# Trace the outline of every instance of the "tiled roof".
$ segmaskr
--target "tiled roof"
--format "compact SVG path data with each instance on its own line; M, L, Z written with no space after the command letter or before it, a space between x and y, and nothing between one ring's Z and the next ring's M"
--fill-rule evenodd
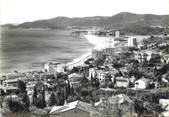
M77 100L78 101L76 101L69 103L66 104L62 106L54 106L50 112L52 114L60 113L70 110L77 108L84 111L89 113L93 110L95 109L89 104L88 103Z

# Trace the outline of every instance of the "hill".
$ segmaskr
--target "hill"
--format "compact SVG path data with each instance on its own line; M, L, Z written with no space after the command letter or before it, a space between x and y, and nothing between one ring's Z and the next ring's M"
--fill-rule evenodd
M94 26L97 27L116 28L123 28L129 26L137 25L144 26L169 26L169 15L162 15L144 14L137 14L125 12L121 12L113 16L107 17L100 16L88 17L77 18L61 17L56 17L51 19L43 20L39 20L32 22L25 22L15 27L20 28L48 28L57 29L61 29L69 27L85 27L89 28Z

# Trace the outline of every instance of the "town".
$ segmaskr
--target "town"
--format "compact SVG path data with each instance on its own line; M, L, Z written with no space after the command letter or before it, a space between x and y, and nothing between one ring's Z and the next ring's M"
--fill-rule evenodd
M94 42L99 43L97 39L101 40L99 46L91 50L91 52L84 57L79 58L78 60L71 63L46 63L44 66L43 71L33 71L22 73L16 71L13 73L4 75L0 79L0 104L2 113L9 112L30 112L35 115L39 115L53 117L156 117L160 116L168 117L169 113L169 37L167 34L161 35L150 35L140 41L137 37L121 35L119 31L81 31L80 33L76 31L73 35L79 34L84 38L88 38L95 39ZM102 44L105 38L108 41L103 44Z

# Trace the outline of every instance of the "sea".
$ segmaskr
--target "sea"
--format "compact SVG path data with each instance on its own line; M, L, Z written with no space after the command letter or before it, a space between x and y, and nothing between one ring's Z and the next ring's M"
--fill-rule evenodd
M22 72L38 70L43 70L43 65L48 62L58 62L65 63L70 62L74 59L84 54L89 52L94 46L85 39L77 36L72 36L71 34L72 30L62 30L40 29L3 29L1 30L0 51L0 73L2 74L11 73L15 71Z

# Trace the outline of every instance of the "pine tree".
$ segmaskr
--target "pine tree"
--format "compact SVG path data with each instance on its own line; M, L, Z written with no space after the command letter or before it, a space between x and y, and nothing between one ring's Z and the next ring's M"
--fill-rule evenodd
M54 93L52 92L51 96L49 98L49 106L52 106L56 104L56 101Z
M41 108L47 107L46 106L45 95L45 91L43 86L42 95Z
M37 91L36 87L34 87L33 98L33 105L37 105Z
M18 88L20 91L21 92L25 92L26 90L26 83L20 80L18 80Z

